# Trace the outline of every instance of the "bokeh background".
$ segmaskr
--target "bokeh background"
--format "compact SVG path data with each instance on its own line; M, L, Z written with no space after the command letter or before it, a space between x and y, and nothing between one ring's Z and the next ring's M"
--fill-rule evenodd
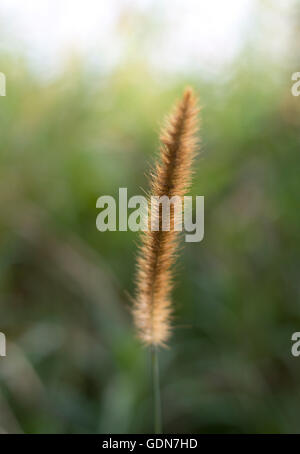
M201 243L185 243L177 267L176 287L173 296L175 310L174 331L168 349L160 352L164 429L167 433L281 433L300 432L300 359L291 356L291 334L300 329L299 283L300 99L291 95L291 73L300 70L299 50L300 6L299 1L192 1L124 0L100 1L0 1L0 70L7 75L6 97L0 97L0 330L8 337L7 356L0 359L0 433L152 433L150 364L147 350L136 339L129 310L133 291L137 233L96 231L96 199L103 194L118 195L118 187L128 187L129 196L139 194L147 187L146 174L157 152L159 124L187 83L195 87L202 104L201 148L191 195L205 195L205 237Z

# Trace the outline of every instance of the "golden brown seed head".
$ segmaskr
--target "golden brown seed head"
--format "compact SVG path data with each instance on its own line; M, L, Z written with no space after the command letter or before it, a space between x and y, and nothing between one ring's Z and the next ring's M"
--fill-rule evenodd
M140 338L146 345L164 345L170 334L170 328L171 306L170 295L173 285L172 280L173 276L172 270L179 241L179 232L174 230L174 210L171 206L170 219L170 231L162 231L161 210L154 207L155 213L158 217L159 231L150 231L150 221L151 215L149 210L149 226L148 231L143 233L137 264L137 289L133 312L135 323ZM149 197L154 196L160 197L164 195L169 197L176 196L183 198L190 185L191 177L191 168L197 144L196 136L197 130L197 118L198 110L195 97L191 89L187 88L184 92L182 99L177 103L171 115L167 118L166 123L161 133L160 157L156 165L154 173L151 178L151 185Z

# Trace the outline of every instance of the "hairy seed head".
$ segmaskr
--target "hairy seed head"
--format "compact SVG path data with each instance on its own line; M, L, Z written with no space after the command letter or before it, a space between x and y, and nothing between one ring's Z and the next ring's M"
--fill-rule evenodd
M170 217L170 231L162 231L162 207L153 205L151 209L158 218L158 231L150 230L150 213L148 231L142 233L142 239L137 262L137 288L133 311L135 323L140 338L146 345L164 345L168 339L170 334L171 301L170 296L173 284L173 274L172 269L174 264L179 242L179 232L174 229L174 208L171 204ZM182 199L190 186L192 170L192 165L197 145L196 135L197 131L197 120L198 110L196 100L192 90L188 88L184 92L182 99L177 103L173 111L166 121L160 137L161 144L160 149L160 156L151 177L149 199L153 196L160 197L164 195L168 197L178 196Z

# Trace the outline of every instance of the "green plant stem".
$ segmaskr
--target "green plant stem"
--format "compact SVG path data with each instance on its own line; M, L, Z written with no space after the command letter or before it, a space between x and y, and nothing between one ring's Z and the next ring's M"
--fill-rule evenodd
M157 347L153 346L151 348L152 370L152 376L153 396L154 418L154 434L162 434L162 416L161 405L160 388L159 371L158 356Z

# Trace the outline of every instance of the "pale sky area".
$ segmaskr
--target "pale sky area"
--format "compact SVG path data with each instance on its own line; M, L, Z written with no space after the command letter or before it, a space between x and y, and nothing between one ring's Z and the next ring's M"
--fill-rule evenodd
M141 56L146 55L148 60L161 68L176 70L181 70L190 67L217 67L230 61L241 48L253 25L258 0L99 0L1 0L0 7L1 42L0 50L18 49L22 55L27 55L35 66L51 73L61 67L71 50L76 50L87 56L89 60L106 68L118 63L121 59L135 52L138 43ZM293 0L274 0L273 5L280 8L287 8ZM149 25L152 31L147 35Z

